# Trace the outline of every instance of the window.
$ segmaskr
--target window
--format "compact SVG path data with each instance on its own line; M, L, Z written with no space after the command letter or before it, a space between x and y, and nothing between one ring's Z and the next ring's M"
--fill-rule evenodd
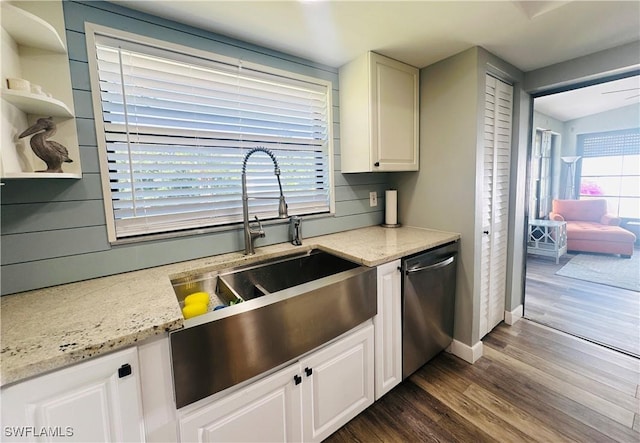
M640 219L640 128L626 130L578 135L578 149L582 156L581 170L580 199L597 198L605 198L608 203L608 211L623 218Z
M101 152L103 183L108 176L105 192L107 212L112 215L111 240L134 236L236 223L242 220L241 172L244 155L251 149L260 146L270 149L278 160L284 194L292 215L327 213L331 208L330 182L331 170L331 86L328 82L151 40L135 41L130 36L114 38L97 31L94 35L95 58L91 71L95 102L101 104L95 118ZM263 220L277 217L278 200L279 190L271 158L258 152L247 162L247 184L250 196L259 198L250 200L250 214Z
M530 213L534 219L546 219L551 210L552 194L551 186L552 170L552 163L554 148L558 134L553 134L550 130L536 129L531 162L530 202L529 203Z

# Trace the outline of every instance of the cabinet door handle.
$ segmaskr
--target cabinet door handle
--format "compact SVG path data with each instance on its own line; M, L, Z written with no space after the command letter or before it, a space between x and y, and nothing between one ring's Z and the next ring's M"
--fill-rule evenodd
M312 368L305 367L305 372L307 377L311 376L313 372Z
M375 162L374 165L375 167L379 167L380 166L380 162Z
M488 235L489 233L489 231L488 230L484 230L483 233L483 234Z
M132 373L132 369L130 365L131 364L126 363L128 364L123 364L118 370L118 374L119 378L123 378L131 374Z
M453 262L456 256L452 256L448 258L437 263L422 267L413 268L406 271L406 275L409 275L413 273L424 271L431 270L447 266Z
M294 381L295 385L299 385L302 381L302 377L300 375L296 374L295 376L294 374Z

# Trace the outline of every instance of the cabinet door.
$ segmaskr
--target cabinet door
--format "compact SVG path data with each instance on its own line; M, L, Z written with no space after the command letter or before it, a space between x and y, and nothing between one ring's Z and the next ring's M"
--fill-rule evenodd
M373 403L374 399L374 387L373 378L374 372L373 351L374 333L373 326L370 322L365 326L346 337L318 351L301 361L303 384L303 441L320 441L327 437Z
M131 348L10 386L2 390L2 415L3 441L76 441L83 442L104 441L135 442L144 441L144 433L140 395L137 348Z
M396 261L382 265L377 268L377 285L378 289L377 308L377 314L374 318L375 334L375 396L377 400L402 381L402 335L401 312L401 286L400 259Z
M294 377L299 375L300 367L296 364L248 386L228 396L186 414L180 420L180 430L181 442L270 442L301 441L301 387L294 382Z
M372 152L374 171L418 171L418 69L373 53L371 53L371 103L373 108L371 113L372 123Z

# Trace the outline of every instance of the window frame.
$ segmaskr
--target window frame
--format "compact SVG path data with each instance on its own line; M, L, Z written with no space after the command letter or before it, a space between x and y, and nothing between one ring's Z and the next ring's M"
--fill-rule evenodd
M577 154L581 156L582 160L579 164L578 170L576 171L575 184L578 188L578 198L586 200L591 199L601 198L618 201L617 210L614 214L624 220L640 220L620 215L620 202L625 199L631 199L640 201L640 197L618 193L618 195L594 195L582 193L582 183L583 179L593 177L609 177L621 179L625 177L637 177L637 174L620 174L604 176L600 175L583 175L582 164L587 158L591 158L595 159L607 157L616 157L635 156L640 155L627 146L634 146L632 145L623 145L620 152L615 153L615 155L611 153L612 148L610 146L604 149L600 148L596 153L605 155L595 155L591 152L585 152L585 143L594 139L629 135L633 137L637 140L640 133L640 127L635 128L620 129L577 134ZM609 208L612 213L614 212Z
M191 56L228 64L240 64L244 67L283 77L322 85L326 87L327 125L327 157L329 205L329 213L319 213L301 214L305 218L313 218L334 217L336 212L334 170L334 140L333 129L334 123L332 98L333 94L333 85L331 81L291 71L253 62L241 57L233 57L142 35L128 32L92 23L85 22L85 34L87 49L91 92L96 133L103 201L106 219L108 241L112 244L118 244L179 237L211 232L239 230L242 226L242 221L226 223L182 230L159 232L118 238L116 231L116 224L110 180L104 122L102 116L102 105L97 63L96 40L97 35L128 41L134 44L138 44L175 52L180 55ZM289 221L280 219L266 219L262 224L283 224Z

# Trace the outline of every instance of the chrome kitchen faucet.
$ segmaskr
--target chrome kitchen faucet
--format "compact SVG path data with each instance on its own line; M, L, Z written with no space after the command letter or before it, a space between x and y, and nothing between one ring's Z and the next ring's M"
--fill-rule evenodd
M287 206L284 196L280 179L280 169L276 157L269 149L262 147L257 147L250 150L244 157L242 167L242 192L243 214L245 250L244 255L253 255L255 251L253 243L254 239L259 237L261 238L265 237L265 233L257 216L254 217L257 223L257 228L250 227L249 219L248 202L249 198L247 190L246 177L246 167L249 157L256 152L262 152L267 154L272 160L275 166L274 173L278 181L280 195L279 200L278 217L283 219L288 217ZM252 199L275 199L275 197L252 197Z

